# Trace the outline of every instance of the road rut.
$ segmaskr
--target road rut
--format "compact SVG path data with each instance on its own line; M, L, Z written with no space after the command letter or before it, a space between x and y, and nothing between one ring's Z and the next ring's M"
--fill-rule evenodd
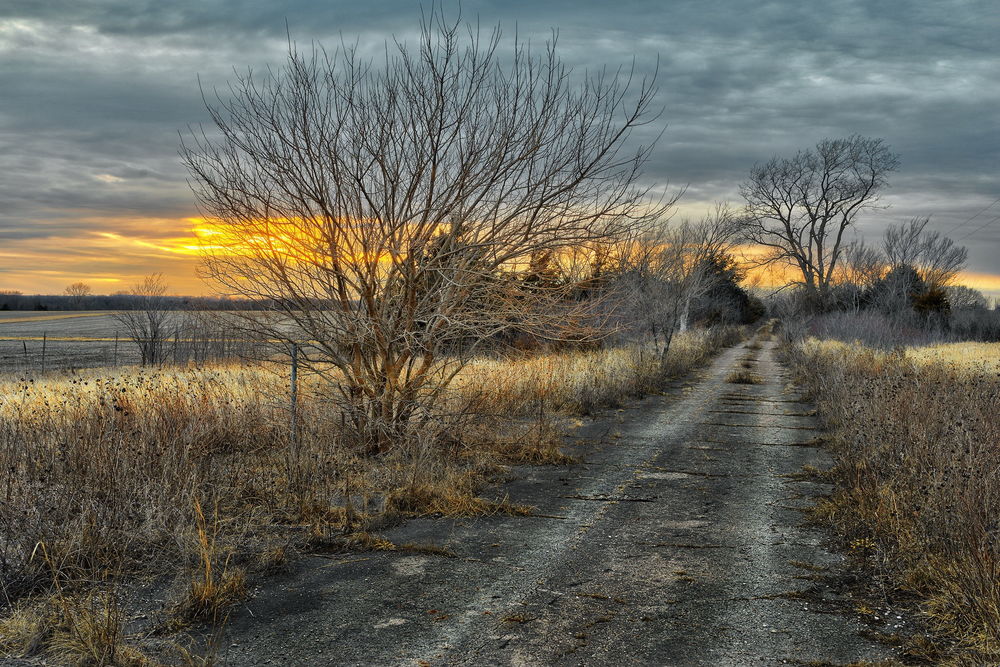
M887 648L863 639L849 598L828 584L841 559L824 547L824 534L804 525L802 511L829 488L801 474L804 465L827 466L824 453L812 441L820 434L810 408L786 387L788 378L774 358L772 342L756 352L740 346L727 350L696 378L662 397L651 397L582 428L576 451L583 462L566 467L519 467L520 478L500 489L514 501L539 507L536 517L487 517L467 520L417 519L384 534L393 541L445 546L458 556L453 558L413 553L372 553L303 559L232 614L221 657L231 665L288 664L574 665L607 664L705 665L838 664L887 658ZM725 380L747 354L755 354L762 384L732 384Z

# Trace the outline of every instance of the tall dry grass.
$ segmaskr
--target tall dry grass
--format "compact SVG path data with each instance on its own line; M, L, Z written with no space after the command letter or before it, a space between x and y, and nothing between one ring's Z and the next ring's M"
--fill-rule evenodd
M540 410L568 414L589 414L598 409L619 406L625 401L658 390L666 379L683 375L705 362L722 347L733 344L741 339L742 333L737 328L717 328L676 335L665 361L661 361L650 347L634 345L587 351L562 352L521 358L477 359L466 367L455 383L456 395L477 401L479 412L493 412L503 415L531 416Z
M960 372L982 373L987 374L1000 372L1000 343L961 342L963 343L945 343L906 349L906 356L922 363L944 364L949 365Z
M1000 660L1000 419L1000 375L984 366L928 361L924 355L907 355L906 351L885 352L837 343L810 340L791 348L788 353L798 376L815 399L824 422L832 429L831 449L836 458L834 495L819 508L819 515L831 520L861 557L895 592L915 597L932 634L943 641L910 647L924 659L961 664L997 664Z
M29 603L59 591L64 600L80 596L100 582L152 573L177 575L169 627L224 617L225 608L247 589L249 579L271 570L292 552L314 548L392 547L366 532L400 514L467 514L525 510L506 503L488 501L475 495L483 482L512 462L556 463L567 459L559 452L559 415L586 413L660 387L667 378L688 372L738 336L732 330L681 334L664 365L640 346L512 359L478 359L466 367L444 402L455 418L453 432L415 439L388 456L364 456L339 436L339 407L322 381L306 377L300 381L296 438L290 437L289 380L280 367L223 365L204 368L128 369L0 382L0 571L7 621L0 620L0 649L55 652L13 630L27 617L50 618Z

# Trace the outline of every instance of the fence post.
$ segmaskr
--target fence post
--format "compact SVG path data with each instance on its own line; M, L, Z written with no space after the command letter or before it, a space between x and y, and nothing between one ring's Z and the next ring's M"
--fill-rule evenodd
M298 347L296 343L293 343L291 353L290 404L291 441L293 446L297 445L297 386L298 364Z

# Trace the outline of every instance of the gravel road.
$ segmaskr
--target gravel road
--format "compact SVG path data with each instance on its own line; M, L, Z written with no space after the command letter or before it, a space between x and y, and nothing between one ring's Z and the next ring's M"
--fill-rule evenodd
M233 614L222 642L223 664L506 665L703 665L840 664L889 658L887 647L865 640L851 601L838 585L840 557L825 549L823 533L804 525L801 511L828 488L800 473L804 465L827 466L824 454L810 442L819 434L808 404L801 403L773 354L773 343L765 343L757 364L762 384L731 384L725 379L748 351L741 346L730 349L686 385L603 416L580 429L574 451L583 461L571 466L517 468L519 478L498 490L516 502L538 506L538 516L413 520L384 534L396 543L433 544L450 549L456 557L406 553L364 553L302 559Z

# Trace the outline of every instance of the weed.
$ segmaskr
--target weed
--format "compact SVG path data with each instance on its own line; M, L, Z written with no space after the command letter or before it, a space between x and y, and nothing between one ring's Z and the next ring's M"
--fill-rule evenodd
M206 518L199 501L195 499L194 507L196 522L198 568L184 596L175 603L171 611L171 627L178 628L197 622L219 624L225 621L229 607L244 599L248 593L244 570L229 567L229 555L225 559L219 572L214 565L219 558L218 539L219 527L217 511L211 526Z
M25 657L46 656L60 664L142 666L154 664L140 652L124 642L124 616L117 599L112 592L95 590L85 595L75 596L58 591L52 595L22 604L0 622L0 647L6 654Z
M727 382L735 384L752 384L750 385L762 384L764 380L760 375L744 368L732 371L726 378Z
M457 517L498 514L519 515L530 515L534 509L527 506L512 504L507 498L497 501L486 500L473 494L468 476L459 479L455 486L441 486L420 484L396 490L386 498L386 510L413 515L433 515Z

